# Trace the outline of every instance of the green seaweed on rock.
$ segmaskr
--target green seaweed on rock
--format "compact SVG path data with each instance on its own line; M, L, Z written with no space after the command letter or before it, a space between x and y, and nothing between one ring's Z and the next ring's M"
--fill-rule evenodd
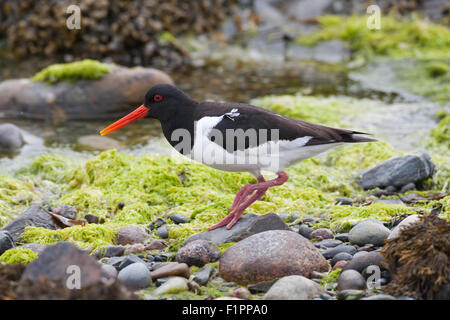
M0 257L0 261L9 264L28 264L30 263L38 257L38 254L34 251L30 249L26 248L13 248L4 252Z

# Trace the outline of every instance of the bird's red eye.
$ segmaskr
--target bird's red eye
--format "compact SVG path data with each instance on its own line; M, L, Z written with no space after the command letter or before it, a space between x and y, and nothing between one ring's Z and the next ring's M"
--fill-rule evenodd
M158 102L162 100L162 96L158 94L154 96L154 101Z

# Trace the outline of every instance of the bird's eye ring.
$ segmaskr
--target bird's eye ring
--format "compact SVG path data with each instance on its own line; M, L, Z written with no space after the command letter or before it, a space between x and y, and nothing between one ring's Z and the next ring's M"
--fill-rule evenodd
M158 94L157 93L154 97L154 101L158 102L162 100L162 96Z

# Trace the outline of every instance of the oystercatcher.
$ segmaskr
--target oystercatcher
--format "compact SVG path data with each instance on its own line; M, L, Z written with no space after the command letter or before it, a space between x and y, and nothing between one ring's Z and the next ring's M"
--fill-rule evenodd
M345 143L366 142L377 140L357 135L366 133L317 125L286 117L256 106L237 103L197 102L175 87L167 84L153 86L146 94L144 104L129 114L102 130L100 135L106 135L143 117L155 118L160 121L164 135L170 144L180 153L190 158L220 170L252 173L259 183L246 185L237 193L230 209L230 213L223 220L208 229L212 230L226 225L228 230L237 222L246 208L262 197L270 187L281 185L288 180L288 175L282 170L297 162L312 157L329 149ZM272 171L278 175L275 179L266 181L261 172L263 170Z

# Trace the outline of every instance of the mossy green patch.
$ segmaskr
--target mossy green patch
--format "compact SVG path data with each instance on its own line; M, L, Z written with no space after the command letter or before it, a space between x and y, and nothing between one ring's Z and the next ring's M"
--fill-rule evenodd
M450 113L440 113L439 116L442 117L438 125L435 129L432 130L431 135L433 139L431 143L432 144L437 145L435 144L441 145L448 148L450 151Z
M330 273L325 274L323 278L321 279L320 280L320 285L322 285L324 287L330 286L331 287L338 279L342 270L341 268L336 268L338 269L328 272Z
M0 256L0 261L9 264L28 264L30 263L38 257L38 254L34 251L30 249L26 248L14 248L6 251Z
M33 81L40 81L52 84L61 81L73 82L77 80L94 80L99 79L110 73L108 65L95 60L85 59L86 60L62 64L55 64L47 67L36 74L30 79Z
M380 30L367 28L367 16L346 16L326 15L318 18L321 29L314 33L301 36L298 40L300 44L310 45L315 44L320 41L335 39L339 39L348 42L355 54L371 58L375 55L382 55L397 58L442 59L450 59L450 31L446 26L433 23L418 17L413 17L409 19L386 16L381 17L381 26Z

